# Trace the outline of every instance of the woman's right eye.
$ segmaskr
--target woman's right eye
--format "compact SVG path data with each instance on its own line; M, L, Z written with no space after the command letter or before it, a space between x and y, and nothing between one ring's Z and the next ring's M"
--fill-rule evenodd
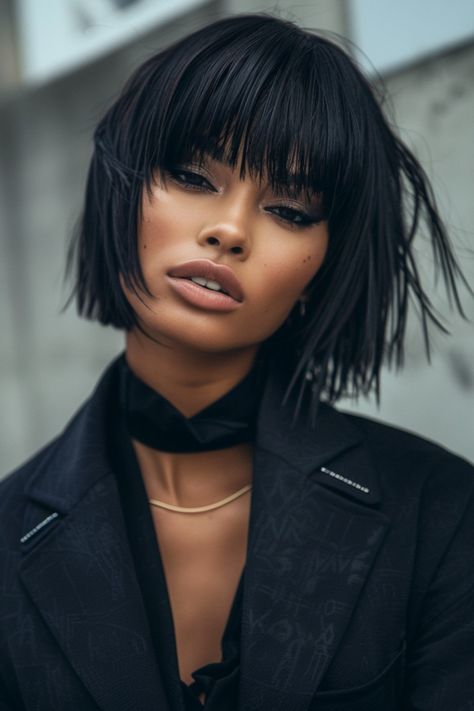
M188 189L197 190L205 189L206 190L214 190L213 186L209 182L204 176L194 172L176 169L170 170L168 172L172 179L179 184L184 186Z

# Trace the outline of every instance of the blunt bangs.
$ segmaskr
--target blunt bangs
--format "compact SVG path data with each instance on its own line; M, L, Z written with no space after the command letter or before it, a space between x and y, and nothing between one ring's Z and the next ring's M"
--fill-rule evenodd
M383 360L402 362L404 337L410 296L419 307L428 356L429 350L428 323L444 329L419 279L412 243L421 221L427 225L436 265L440 267L449 295L462 315L455 278L464 279L439 216L428 180L415 157L390 128L366 79L345 52L327 39L274 16L261 13L228 17L191 34L149 59L136 70L93 134L95 146L88 177L84 210L69 248L66 275L75 267L75 285L67 304L75 295L79 314L122 329L141 328L119 285L119 274L135 293L151 294L144 280L138 256L137 237L143 191L150 193L157 174L181 163L204 162L208 156L234 167L240 163L240 176L268 181L276 194L320 194L328 224L329 246L325 261L310 285L306 319L299 318L295 308L287 322L264 344L263 350L281 358L289 372L287 395L299 384L295 413L309 392L314 415L321 395L333 402L342 396L379 391L379 376Z
M346 135L339 118L344 114L343 97L327 96L317 50L300 30L282 23L274 24L271 19L250 17L236 32L235 22L228 22L228 38L224 35L221 42L199 49L191 59L187 57L181 71L173 59L173 69L177 77L171 91L164 98L166 116L162 110L155 116L149 115L142 128L155 150L144 157L143 167L148 181L154 168L193 160L200 162L207 155L234 167L241 156L240 174L243 179L248 171L253 178L268 179L275 192L331 192L344 150ZM328 105L338 119L328 122Z

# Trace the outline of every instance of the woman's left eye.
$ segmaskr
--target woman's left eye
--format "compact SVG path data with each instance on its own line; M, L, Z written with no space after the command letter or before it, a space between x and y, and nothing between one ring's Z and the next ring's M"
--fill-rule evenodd
M308 214L290 207L282 206L278 206L271 208L272 213L276 210L280 211L280 214L276 213L278 217L289 223L294 225L303 227L308 226L313 224L317 221Z

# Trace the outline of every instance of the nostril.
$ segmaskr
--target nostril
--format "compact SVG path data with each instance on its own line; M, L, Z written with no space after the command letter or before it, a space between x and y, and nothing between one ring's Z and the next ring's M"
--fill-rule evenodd
M236 253L234 254L239 254L243 251L241 247L233 247L232 249L231 247L231 252Z
M208 239L208 243L214 245L219 243L218 239L214 237L209 237Z

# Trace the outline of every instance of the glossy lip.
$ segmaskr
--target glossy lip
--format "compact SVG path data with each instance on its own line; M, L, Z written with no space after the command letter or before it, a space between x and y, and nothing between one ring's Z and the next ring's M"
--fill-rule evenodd
M209 260L193 260L177 265L168 272L168 276L174 278L189 279L192 277L201 277L210 280L217 281L232 299L240 303L244 300L243 290L240 283L231 268L227 266L217 264ZM193 282L189 282L194 286L202 290L204 289ZM219 292L210 292L222 296L226 296Z
M214 291L201 286L187 278L177 277L167 275L167 279L172 289L185 301L201 309L209 311L226 312L234 311L242 306L242 303L233 298L229 295L222 292Z

